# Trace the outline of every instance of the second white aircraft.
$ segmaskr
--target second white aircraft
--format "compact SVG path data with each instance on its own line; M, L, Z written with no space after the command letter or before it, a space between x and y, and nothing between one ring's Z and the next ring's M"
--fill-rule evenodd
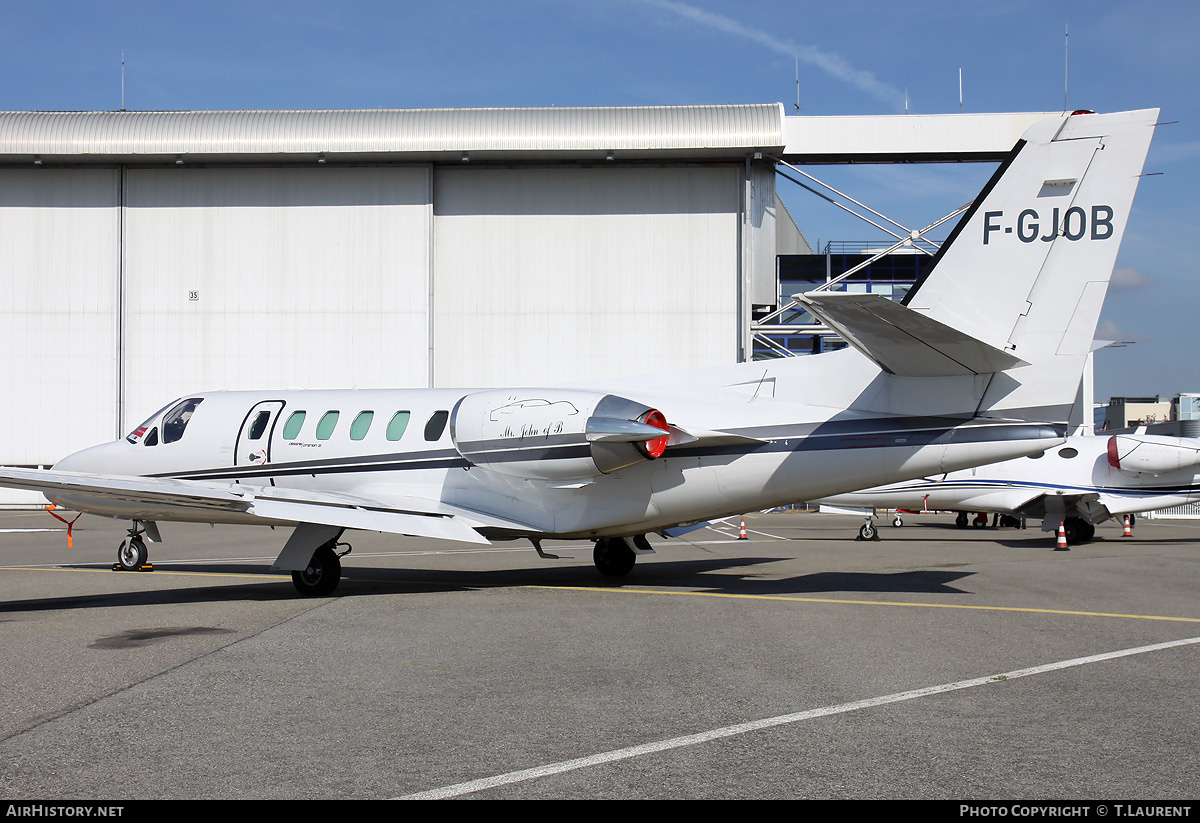
M1073 436L1062 445L1024 457L987 466L934 475L812 501L835 506L869 510L947 511L958 512L958 525L966 527L969 513L996 513L1042 519L1042 531L1055 532L1061 525L1068 544L1083 544L1094 538L1096 526L1110 519L1187 504L1200 499L1200 439L1138 434L1124 434L1108 436ZM870 522L860 529L860 536L874 536L874 525Z

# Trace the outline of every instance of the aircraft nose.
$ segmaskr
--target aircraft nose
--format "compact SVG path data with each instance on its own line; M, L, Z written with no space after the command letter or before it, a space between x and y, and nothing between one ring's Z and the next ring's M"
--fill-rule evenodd
M109 473L109 459L113 444L103 444L84 449L68 455L54 464L53 469L57 470L84 473Z

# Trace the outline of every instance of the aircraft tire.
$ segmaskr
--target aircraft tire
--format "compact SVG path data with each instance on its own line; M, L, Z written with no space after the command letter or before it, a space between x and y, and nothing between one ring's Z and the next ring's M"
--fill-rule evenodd
M966 528L968 525L968 516L966 512L959 512L956 517L955 524L958 528Z
M340 559L329 545L323 545L315 551L306 569L292 572L293 585L301 595L314 597L325 596L333 592L340 580L341 570Z
M1088 542L1094 538L1095 532L1095 527L1082 518L1069 518L1064 521L1064 529L1068 545L1080 545Z
M143 540L139 537L134 536L124 539L118 548L118 564L123 571L137 571L145 565L148 559L148 551Z
M894 517L892 523L893 527L903 527L903 519L898 515Z
M878 536L877 531L873 523L865 523L859 528L858 539L860 540L869 541L878 540Z
M609 577L624 577L632 570L636 561L636 555L623 538L602 538L596 541L593 553L593 560L598 571L602 574Z

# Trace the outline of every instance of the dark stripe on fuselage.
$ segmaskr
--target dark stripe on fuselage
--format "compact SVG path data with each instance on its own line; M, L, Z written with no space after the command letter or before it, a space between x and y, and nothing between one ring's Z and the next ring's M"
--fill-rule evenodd
M1033 481L996 478L992 479L950 480L916 482L888 487L887 492L902 493L935 493L949 491L984 491L1023 489L1034 491L1065 490L1069 493L1087 494L1096 493L1133 497L1144 496L1191 496L1200 494L1200 484L1173 486L1107 486L1045 483ZM860 492L865 495L884 494L883 490L873 489Z
M702 442L672 446L662 460L674 457L739 457L751 454L881 448L908 448L932 445L1061 438L1065 436L1066 426L1039 424L967 421L957 419L909 417L827 421L823 423L731 429L727 433L760 439L767 442L706 445ZM251 466L234 466L150 475L156 477L199 480L231 480L308 475L461 468L494 463L586 458L591 454L589 444L570 443L547 447L541 441L534 448L505 448L471 453L469 460L452 448L432 451L352 456Z

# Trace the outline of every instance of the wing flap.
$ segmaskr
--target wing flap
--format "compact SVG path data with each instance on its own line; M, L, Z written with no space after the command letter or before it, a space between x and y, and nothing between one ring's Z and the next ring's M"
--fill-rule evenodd
M250 508L250 513L272 520L325 525L346 528L483 544L491 543L456 516L421 514L374 509L353 508L335 505L263 499L255 499Z

